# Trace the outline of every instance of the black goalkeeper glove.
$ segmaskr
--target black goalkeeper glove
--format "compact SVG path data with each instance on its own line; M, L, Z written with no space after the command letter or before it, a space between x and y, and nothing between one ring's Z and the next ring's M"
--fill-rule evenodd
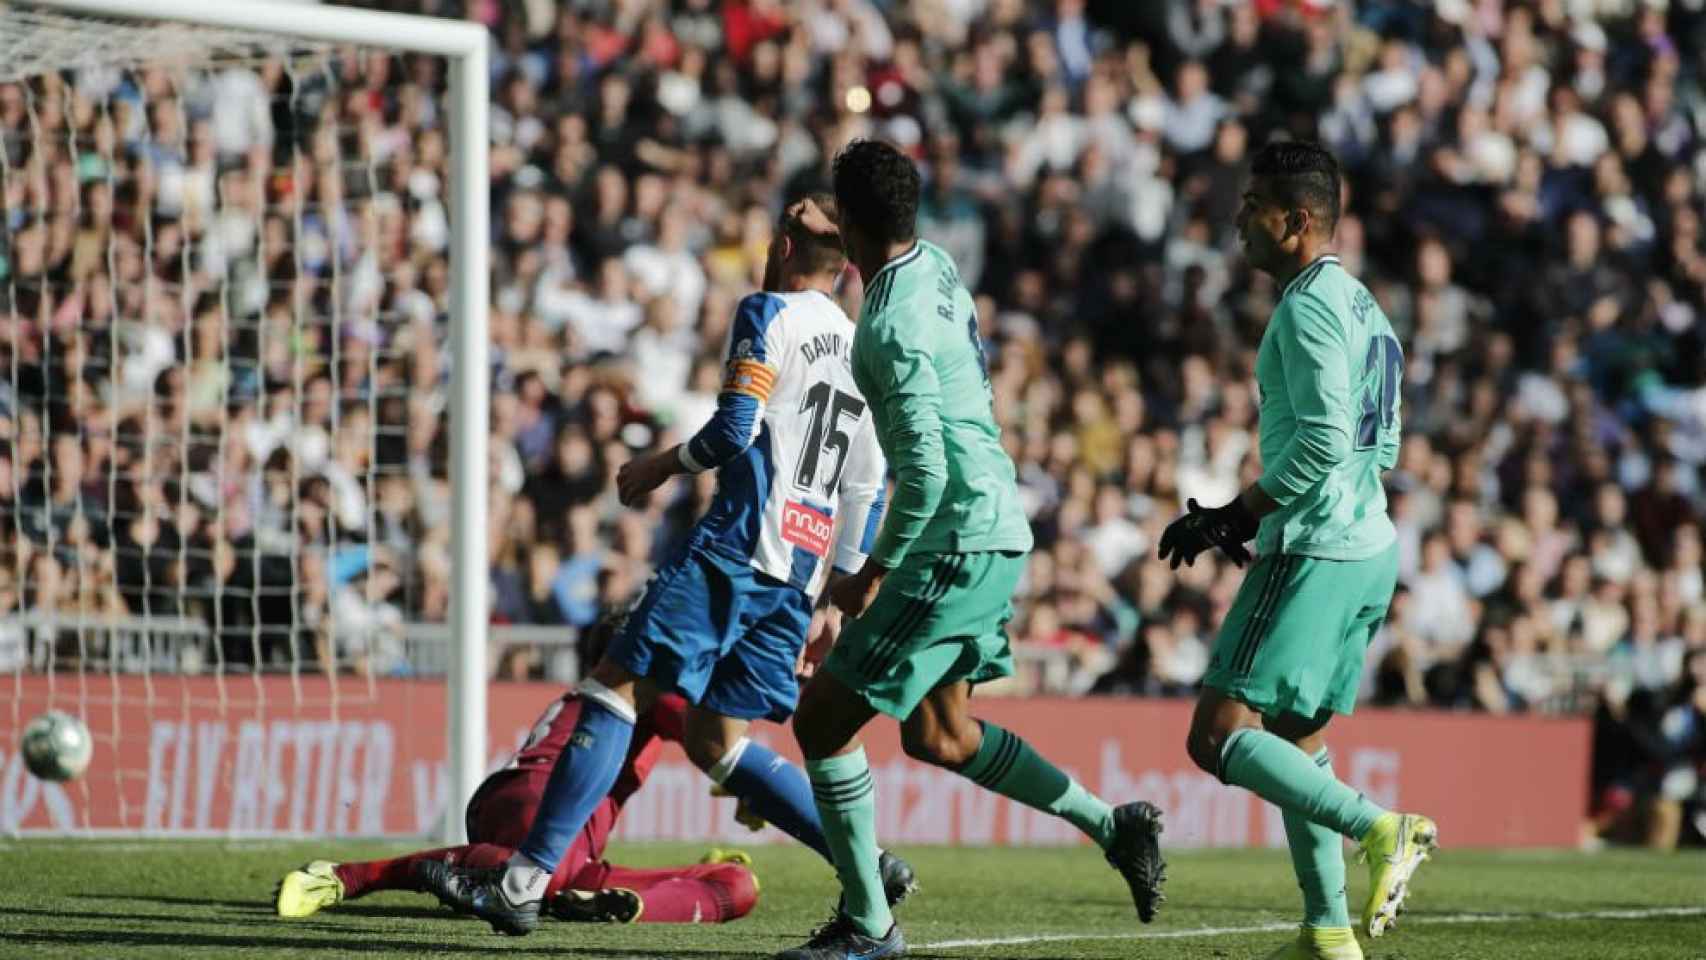
M1218 508L1203 508L1193 499L1187 500L1187 513L1169 524L1160 540L1158 554L1161 560L1171 560L1171 568L1176 569L1181 562L1191 566L1199 554L1211 547L1217 547L1240 569L1251 561L1251 555L1243 544L1255 536L1259 527L1259 520L1243 503L1240 496Z

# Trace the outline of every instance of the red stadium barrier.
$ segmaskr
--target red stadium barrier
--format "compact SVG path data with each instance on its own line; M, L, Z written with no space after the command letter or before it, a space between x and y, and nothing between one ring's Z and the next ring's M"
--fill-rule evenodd
M443 684L433 681L300 678L228 679L124 676L50 679L29 675L16 680L0 723L0 832L88 831L188 835L414 835L434 830L446 798ZM1575 844L1586 809L1590 732L1586 720L1367 710L1337 725L1332 742L1338 774L1383 804L1427 812L1441 823L1446 843L1456 846L1554 846ZM1182 749L1191 710L1187 702L1125 699L990 700L976 702L979 715L1011 727L1110 800L1150 799L1167 810L1170 847L1283 845L1283 829L1277 812L1242 791L1226 787L1191 766ZM879 785L879 832L885 842L1044 845L1079 842L1070 826L980 790L953 774L913 763L902 756L893 723L877 723L866 743ZM677 752L631 801L617 832L622 839L738 839L746 843L782 840L774 829L754 838L732 820L733 801L709 797L706 782ZM69 784L43 784L27 774L15 749L23 723L50 707L83 715L97 741L90 772ZM490 691L493 766L500 764L560 688L545 684L501 684ZM768 725L756 735L791 754L791 736Z

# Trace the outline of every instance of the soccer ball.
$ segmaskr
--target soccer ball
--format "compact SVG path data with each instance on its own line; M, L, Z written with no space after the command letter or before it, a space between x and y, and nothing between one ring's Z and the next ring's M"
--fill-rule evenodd
M82 720L65 712L55 710L38 716L26 726L21 743L21 750L27 769L38 778L51 781L65 781L80 776L87 768L92 757L93 743L89 730Z

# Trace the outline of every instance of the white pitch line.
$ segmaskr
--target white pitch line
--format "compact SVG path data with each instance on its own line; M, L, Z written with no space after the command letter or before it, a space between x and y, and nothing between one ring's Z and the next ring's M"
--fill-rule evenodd
M1216 927L1121 934L1056 934L1001 938L952 940L918 944L917 949L952 949L1086 941L1193 939L1292 931L1297 929L1297 923L1270 923L1235 927ZM1663 917L1706 917L1706 907L1665 907L1661 908L1536 913L1464 914L1433 916L1406 916L1404 926L1432 924L1493 924L1546 921L1613 920L1649 919Z
M1294 923L1284 924L1275 923L1240 927L1220 927L1124 934L1071 934L1043 935L1001 938L952 940L918 945L918 949L950 949L1063 942L1129 940L1158 940L1224 936L1296 930L1298 925Z

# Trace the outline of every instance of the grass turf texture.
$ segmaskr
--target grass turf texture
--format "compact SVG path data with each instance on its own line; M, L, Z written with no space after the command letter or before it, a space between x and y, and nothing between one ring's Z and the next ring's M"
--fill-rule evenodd
M452 917L423 894L377 894L303 920L285 921L274 916L270 891L283 873L314 857L347 860L395 854L405 847L368 843L261 843L29 840L0 844L0 957L393 957L498 955L605 958L764 958L797 942L824 916L834 889L828 870L803 848L753 847L764 893L753 916L722 927L547 925L526 939L501 938L476 921ZM1286 939L1300 909L1288 862L1282 852L1178 852L1172 855L1170 897L1155 925L1140 927L1118 877L1088 848L1041 850L921 848L901 850L916 865L923 888L900 912L914 957L1046 960L1263 957ZM1706 855L1456 852L1448 849L1422 870L1412 904L1396 931L1364 949L1372 960L1706 958ZM677 845L627 845L613 848L615 861L642 867L694 861L703 848ZM1365 874L1351 864L1353 917ZM1048 938L1024 943L947 944L1014 938ZM1621 912L1627 917L1563 918L1563 914ZM1632 916L1661 908L1684 908L1670 915Z

